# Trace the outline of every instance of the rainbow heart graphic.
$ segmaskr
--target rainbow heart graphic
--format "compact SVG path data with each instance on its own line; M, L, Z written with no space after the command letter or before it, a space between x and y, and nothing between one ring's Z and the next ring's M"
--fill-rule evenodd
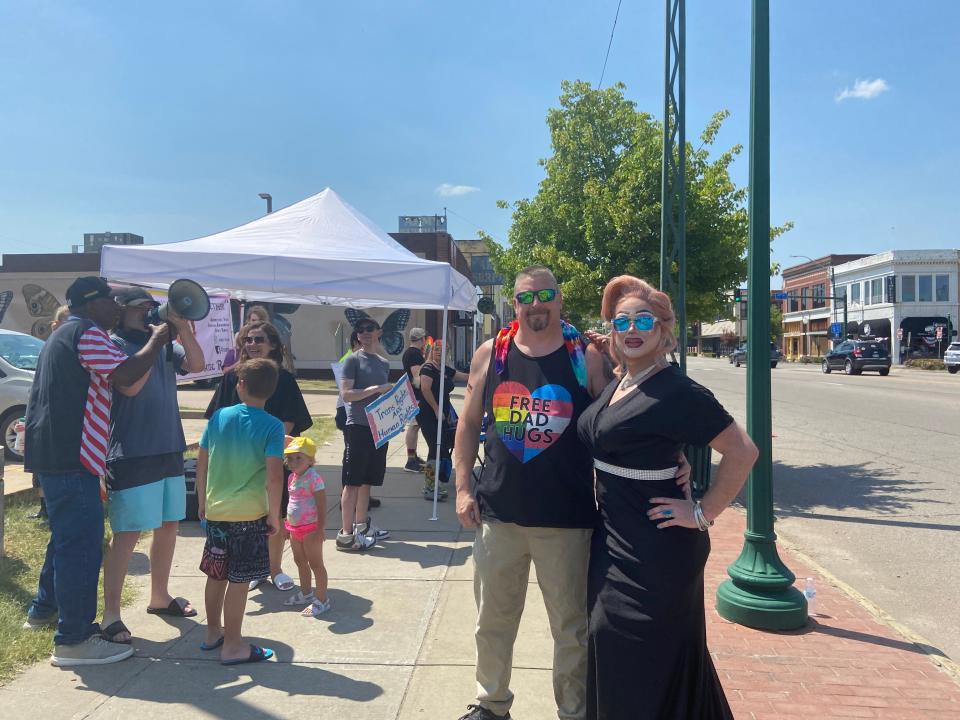
M560 385L552 384L544 385L531 391L522 383L510 381L500 384L494 393L492 401L496 432L504 446L522 463L526 463L550 447L563 433L569 424L573 413L573 404L570 392Z

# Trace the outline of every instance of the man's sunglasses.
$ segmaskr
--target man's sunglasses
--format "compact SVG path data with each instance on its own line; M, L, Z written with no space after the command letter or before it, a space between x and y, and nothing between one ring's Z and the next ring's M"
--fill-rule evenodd
M244 343L247 345L252 345L254 344L258 345L263 344L267 342L267 338L264 336L248 336L244 338Z
M557 290L552 288L548 288L534 291L523 291L516 294L515 298L519 304L525 305L532 304L535 297L541 303L545 303L553 301L557 294Z
M361 325L356 327L357 332L360 333L375 332L378 328L376 325Z
M648 332L652 330L656 322L655 316L648 313L641 313L632 318L632 323L639 332ZM619 315L612 320L612 326L617 332L624 333L629 330L631 323L631 318L625 315Z

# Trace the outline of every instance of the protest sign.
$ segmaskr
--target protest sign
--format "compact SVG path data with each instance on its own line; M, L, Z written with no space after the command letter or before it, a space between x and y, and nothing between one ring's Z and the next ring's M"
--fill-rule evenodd
M414 395L413 388L406 373L393 385L392 389L366 407L366 414L376 448L380 448L392 438L402 432L407 422L419 413L419 407Z

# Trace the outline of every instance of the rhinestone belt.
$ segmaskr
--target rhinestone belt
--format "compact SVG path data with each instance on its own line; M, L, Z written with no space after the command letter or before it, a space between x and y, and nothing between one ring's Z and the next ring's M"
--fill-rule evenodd
M627 468L609 464L595 458L594 463L595 468L606 473L630 479L644 481L657 481L669 479L675 477L677 471L676 467L654 470Z

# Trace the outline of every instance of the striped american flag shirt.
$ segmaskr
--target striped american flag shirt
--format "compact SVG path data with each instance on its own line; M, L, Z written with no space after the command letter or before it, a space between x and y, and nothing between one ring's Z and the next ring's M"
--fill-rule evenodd
M106 473L106 459L109 446L109 431L112 397L112 392L109 379L114 370L127 359L127 355L114 345L105 331L95 325L86 330L80 338L77 347L80 364L90 373L90 381L85 406L80 449L81 463L92 475L101 476Z

